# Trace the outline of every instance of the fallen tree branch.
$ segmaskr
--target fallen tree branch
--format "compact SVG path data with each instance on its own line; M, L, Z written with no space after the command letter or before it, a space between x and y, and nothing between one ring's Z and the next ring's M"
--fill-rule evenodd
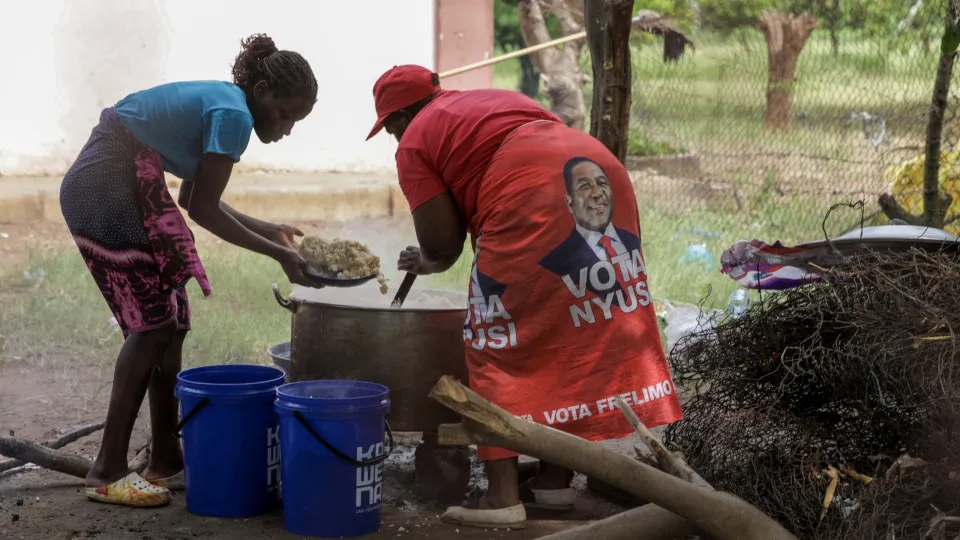
M443 376L430 392L430 398L464 416L464 425L476 443L504 448L538 458L592 476L659 506L690 521L699 529L720 540L797 540L794 536L776 522L748 503L730 494L702 488L578 437L516 417L490 402L448 376Z
M89 459L79 455L49 448L27 440L14 437L0 436L0 454L29 463L33 463L43 468L82 478L84 478L91 467L92 463Z
M702 534L691 522L655 505L647 504L598 521L541 537L537 540L591 540L595 539L612 540L633 540L639 538L646 540L673 540Z
M84 425L70 431L57 438L45 443L43 446L53 449L59 449L86 436L103 429L105 422L101 421ZM0 473L26 465L27 462L16 459L0 462Z
M642 422L635 412L625 404L622 398L618 396L616 402L621 411L643 442L653 453L661 470L681 479L709 490L715 489L707 482L683 460L668 450L660 441Z
M84 479L92 466L92 461L85 457L72 453L50 448L27 440L14 437L0 436L0 454L27 463L32 463L42 468L66 474ZM138 451L130 465L131 470L139 472L143 471L149 463L149 442Z
M934 226L927 224L925 215L913 215L900 205L898 201L890 194L884 193L879 196L878 200L878 204L885 215L892 220L897 218L910 225L923 226ZM939 201L937 210L934 217L939 222L947 223L948 221L946 214L952 204L953 200L952 196L948 193L940 191L937 196ZM954 216L950 216L950 221L955 220Z
M140 448L129 465L130 470L138 473L142 473L146 469L149 464L151 453L150 454L151 441L148 441Z

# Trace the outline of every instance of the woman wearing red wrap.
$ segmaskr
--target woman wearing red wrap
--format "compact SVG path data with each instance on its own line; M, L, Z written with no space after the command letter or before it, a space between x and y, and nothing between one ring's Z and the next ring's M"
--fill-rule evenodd
M396 66L380 77L373 89L378 119L369 137L384 129L400 142L396 155L400 186L412 210L419 247L408 247L399 256L398 269L422 275L448 270L461 255L466 234L470 232L474 256L469 287L470 303L464 333L470 386L481 395L514 414L593 441L629 437L633 430L614 406L617 395L623 397L648 427L674 422L682 417L662 348L642 254L637 204L626 169L597 139L568 126L521 93L499 90L442 91L436 74L420 66ZM518 484L517 454L503 449L480 447L490 487L482 499L448 509L442 518L447 522L484 527L523 527L526 517L524 506L561 510L573 508L572 471L543 462L536 477L522 485Z

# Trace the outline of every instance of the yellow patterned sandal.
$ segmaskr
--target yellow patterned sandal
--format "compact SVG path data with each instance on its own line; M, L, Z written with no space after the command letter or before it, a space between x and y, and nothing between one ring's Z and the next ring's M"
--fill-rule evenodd
M185 479L184 472L180 470L180 472L169 477L153 480L149 480L149 482L157 486L165 488L171 491L181 491L185 490Z
M117 481L104 487L85 487L85 493L87 498L93 501L125 506L142 507L155 507L167 505L171 502L171 492L166 488L157 486L147 481L136 472L131 473Z

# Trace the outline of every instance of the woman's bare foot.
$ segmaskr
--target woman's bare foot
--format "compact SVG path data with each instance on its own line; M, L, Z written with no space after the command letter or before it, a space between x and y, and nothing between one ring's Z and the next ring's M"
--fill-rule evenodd
M127 476L131 471L127 469L111 471L105 471L95 463L84 479L84 486L97 488L107 486Z
M174 466L155 466L152 462L142 474L143 478L151 482L172 477L183 471L182 463L178 468Z

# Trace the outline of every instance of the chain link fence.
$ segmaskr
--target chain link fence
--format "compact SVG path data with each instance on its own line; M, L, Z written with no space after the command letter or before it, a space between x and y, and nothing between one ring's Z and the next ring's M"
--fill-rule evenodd
M789 245L841 235L861 226L889 223L877 204L880 194L892 193L904 208L914 214L922 214L922 181L926 131L947 14L947 0L637 0L635 13L641 17L663 15L695 44L674 61L665 60L664 38L636 29L631 38L633 87L628 166L633 177L641 213L644 246L654 296L666 299L723 306L736 285L720 271L720 254L735 241L752 238ZM947 216L960 216L960 123L957 106L960 94L950 91L944 123L940 183L955 200ZM770 82L770 41L789 49L791 31L805 24L810 26L792 75ZM496 66L495 85L526 92L536 88L536 74L515 61ZM498 32L515 27L516 3L497 0ZM759 20L778 10L798 18L764 34ZM588 75L592 70L587 46L582 47L581 70ZM768 88L779 92L778 101L768 112ZM538 100L549 108L550 101L541 82ZM584 89L588 109L592 93L591 82ZM960 219L946 228L960 235ZM780 72L790 73L789 65L777 63ZM772 116L780 128L770 128Z
M879 194L893 192L907 209L921 214L924 141L947 4L905 0L883 8L908 16L919 2L925 16L903 21L880 32L846 28L830 32L828 17L811 9L820 26L808 38L796 64L796 79L790 87L789 129L770 129L766 122L768 78L768 45L762 32L751 27L724 34L705 29L688 32L697 47L675 62L664 62L660 41L641 34L633 42L633 98L629 165L637 189L654 294L677 300L698 301L712 289L709 304L719 307L735 286L719 272L719 255L734 241L754 238L788 245L838 235L859 227L862 219L867 225L888 223L877 203ZM942 176L947 189L953 191L958 132L957 95L951 92L944 127ZM833 204L864 202L863 207L839 207L824 221ZM876 1L855 0L870 10Z

